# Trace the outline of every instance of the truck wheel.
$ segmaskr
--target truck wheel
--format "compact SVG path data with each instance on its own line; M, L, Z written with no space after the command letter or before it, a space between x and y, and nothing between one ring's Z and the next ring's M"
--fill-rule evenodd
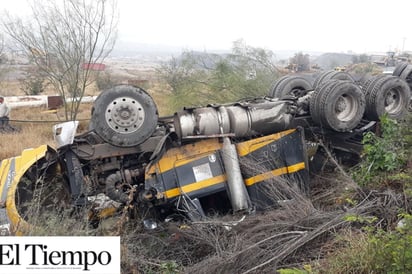
M330 71L325 71L321 73L315 78L313 86L313 89L319 89L321 84L322 83L324 78L329 74L335 71L331 70L328 70Z
M301 97L307 94L307 90L308 91L312 89L312 84L306 79L300 76L287 76L280 78L274 85L271 91L270 97L271 96L277 98L281 98L288 95L296 97Z
M309 106L310 114L314 122L319 124L321 120L321 116L322 114L318 109L318 102L320 95L321 94L322 94L327 90L329 90L333 88L333 86L337 84L339 82L336 80L329 80L324 82L323 83L323 84L314 91L311 97L309 102Z
M403 80L409 81L407 80L412 78L411 72L412 74L412 65L407 65L402 71L401 75L400 73L400 78L405 79Z
M274 95L277 88L282 82L290 77L290 75L286 75L284 76L283 76L276 80L270 89L269 94L267 94L271 97L275 97Z
M407 65L400 75L400 78L406 81L408 84L411 90L412 90L412 65Z
M403 71L408 65L408 63L406 62L402 62L398 64L395 68L392 74L393 76L397 76L399 77Z
M327 71L319 75L315 80L313 88L315 89L320 87L321 86L323 82L330 80L347 80L353 82L354 82L354 80L352 76L348 73L343 71L339 71L329 70L331 71Z
M150 137L156 128L158 120L158 113L157 108L151 96L142 89L138 87L124 85L120 85L112 88L101 93L94 102L91 120L91 124L96 132L102 139L111 144L116 146L127 147L138 145Z
M365 117L370 120L379 120L379 117L385 113L388 113L389 118L398 119L403 117L408 109L410 97L410 88L406 82L398 77L394 76L387 76L383 77L379 77L368 86L366 92L366 106Z
M340 80L330 80L319 89L315 91L315 93L310 102L310 111L313 121L317 124L334 130L340 132L346 132L351 130L357 126L362 119L365 109L365 98L360 88L355 84L349 80L344 81Z
M368 93L368 89L372 89L372 88L379 80L380 79L387 76L388 75L382 74L378 74L365 81L361 82L361 88L365 95L366 94Z

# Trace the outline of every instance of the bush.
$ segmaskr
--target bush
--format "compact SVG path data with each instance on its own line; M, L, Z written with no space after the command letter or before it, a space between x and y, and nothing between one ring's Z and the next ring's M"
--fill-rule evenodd
M47 83L45 83L45 78L40 75L36 75L28 74L25 79L20 80L21 88L23 92L27 95L38 95L44 92L45 88L47 87Z
M272 84L278 77L280 73L274 64L274 57L273 52L258 48L254 48L246 45L241 41L236 41L232 53L219 55L205 52L184 52L178 57L174 57L166 63L164 63L158 71L160 78L167 84L171 91L172 96L170 102L174 110L178 110L185 106L192 106L205 105L211 103L226 103L249 97L263 96L267 95Z
M394 231L387 232L382 230L378 230L377 233L370 234L368 242L368 252L373 255L373 268L375 273L412 273L412 215L406 214L402 214L403 219Z
M406 214L402 214L402 226L398 226L394 231L386 231L382 229L376 230L370 226L366 228L366 232L359 231L355 233L349 230L344 234L340 234L335 241L335 245L340 247L335 249L329 256L318 265L313 267L313 273L408 273L412 273L412 215Z
M356 233L347 234L343 236L338 236L335 245L334 251L316 267L315 273L412 273L412 216L410 212L410 200L412 196L411 186L412 178L410 169L406 166L410 154L412 142L410 125L412 121L410 117L399 123L383 115L380 124L380 134L366 133L363 140L364 148L362 160L354 173L355 178L359 184L374 189L372 193L377 193L377 197L382 197L381 192L376 189L384 190L384 193L398 193L402 201L396 202L392 209L386 198L378 199L376 206L392 212L408 212L403 214L393 216L392 220L384 220L381 216L375 226L371 223L360 222L367 225ZM353 222L359 226L360 218L353 218ZM395 192L387 189L387 185L392 188L397 185ZM398 224L394 223L397 219L402 219ZM380 216L378 210L375 215ZM377 228L378 224L382 228Z
M116 85L116 83L111 74L107 72L100 72L96 77L96 83L98 90L105 90L111 88Z

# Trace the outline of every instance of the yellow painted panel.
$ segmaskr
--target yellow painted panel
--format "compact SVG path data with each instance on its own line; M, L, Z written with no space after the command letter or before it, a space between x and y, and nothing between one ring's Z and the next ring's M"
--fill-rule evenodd
M182 193L188 193L212 186L226 181L226 176L224 175L220 175L215 177L198 182L193 183L183 186L180 188L174 188L164 192L165 196L168 198L172 198L178 196Z
M296 172L305 169L305 164L304 162L300 162L300 163L293 165L276 169L271 171L256 175L256 176L249 178L245 180L245 185L250 186L265 180L268 179L273 178L273 177Z
M256 139L254 139L237 144L236 146L238 154L240 157L244 156L265 146L272 142L273 142L282 138L296 131L296 129L291 129L289 130L283 131L278 133L266 136Z
M24 174L35 162L44 157L48 149L48 145L43 145L39 147L34 149L27 149L22 152L21 156L14 157L15 161L15 166L13 179L7 192L6 207L7 214L10 219L12 229L17 235L21 235L30 227L23 219L19 214L15 202L15 196L18 184L21 178ZM2 186L3 184L3 174L9 173L9 169L5 170L1 169Z

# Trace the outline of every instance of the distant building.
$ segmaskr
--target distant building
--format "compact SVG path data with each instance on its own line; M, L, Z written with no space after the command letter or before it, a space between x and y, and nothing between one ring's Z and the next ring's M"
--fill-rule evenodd
M82 69L86 69L96 71L104 71L106 69L106 65L102 63L85 63L82 65Z

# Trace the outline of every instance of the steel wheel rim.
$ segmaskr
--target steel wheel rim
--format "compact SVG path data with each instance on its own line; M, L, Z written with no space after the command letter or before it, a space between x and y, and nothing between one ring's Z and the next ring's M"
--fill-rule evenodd
M403 100L400 91L396 88L392 88L394 89L390 89L386 94L385 92L384 102L385 112L389 114L393 114L397 113L402 109L403 105Z
M130 97L123 97L113 100L107 107L105 113L106 122L110 128L119 133L123 134L127 134L132 133L136 131L143 125L145 117L145 113L142 105L136 100Z
M356 115L358 107L357 103L356 98L347 94L342 94L338 99L335 104L334 109L335 114L338 120L345 122L351 121Z

